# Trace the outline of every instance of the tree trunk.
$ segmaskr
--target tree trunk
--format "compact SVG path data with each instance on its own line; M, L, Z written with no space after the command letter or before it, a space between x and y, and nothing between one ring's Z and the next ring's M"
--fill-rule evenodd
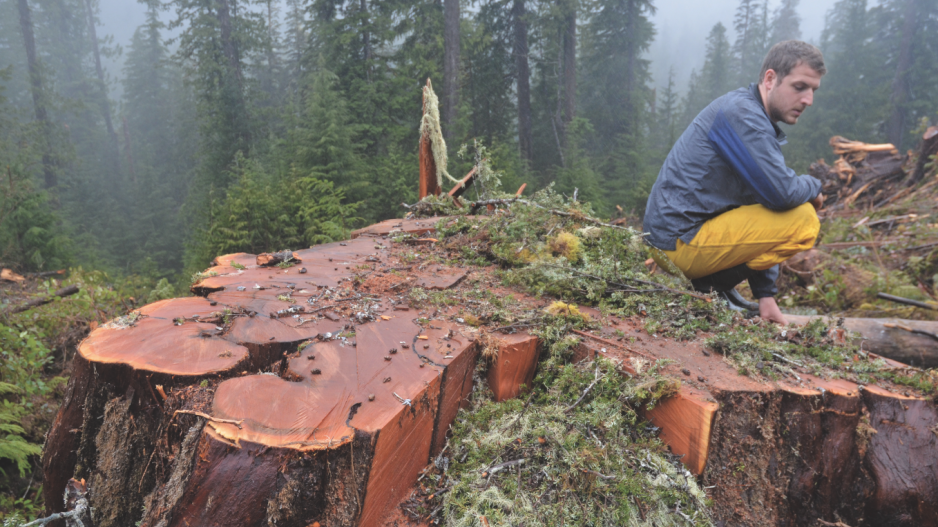
M109 151L108 156L112 165L115 177L120 174L119 148L118 139L112 120L110 105L107 93L107 85L104 76L100 55L99 45L96 35L96 27L91 0L85 0L84 5L87 14L89 31L92 43L93 54L95 62L96 75L101 89L100 99L101 109L105 121L109 142Z
M905 106L908 101L910 89L909 82L909 75L911 70L914 41L914 36L918 26L918 0L906 0L902 27L902 31L895 75L892 83L890 98L891 111L886 124L886 132L889 142L901 149L906 126L906 110Z
M433 235L440 218L386 221L355 232L351 240L296 251L297 265L284 269L256 266L258 256L241 253L219 257L191 291L199 296L160 301L94 330L79 346L62 406L47 436L43 453L43 489L47 511L62 510L62 493L70 477L87 479L96 527L155 526L295 527L388 525L381 516L411 493L422 469L444 450L447 430L473 390L473 375L483 342L478 331L450 318L460 306L426 324L417 323L418 309L391 303L407 295L407 288L448 289L466 277L466 270L437 265L405 266L410 250L388 234ZM673 454L707 487L713 521L733 525L816 525L818 518L855 525L938 526L938 458L935 401L913 388L884 381L863 383L845 368L846 378L823 378L811 367L765 359L772 376L746 376L700 340L684 341L648 334L641 316L603 319L593 308L580 307L603 323L592 331L571 331L582 339L573 351L573 362L603 356L630 374L662 358L661 374L681 381L678 393L641 412ZM500 334L493 329L485 345L498 348L485 374L497 400L519 395L522 382L530 387L540 351L538 339L524 333ZM514 292L521 305L542 305L545 300ZM899 373L903 365L886 360L886 367ZM857 366L879 359L863 357L850 362ZM622 334L635 336L626 342L614 340Z
M232 16L230 0L217 0L217 17L219 25L221 45L223 53L228 63L228 71L226 76L226 82L233 82L236 93L237 108L233 111L238 119L242 119L246 111L244 96L242 72L238 47L233 37ZM240 123L233 123L236 127L239 138L245 143L250 143L250 132Z
M443 105L443 128L444 136L447 141L452 141L457 115L459 88L460 37L460 19L459 0L444 0L444 82Z
M135 169L135 163L133 154L133 150L130 133L127 123L126 117L122 117L122 128L125 144L125 152L127 156L127 164L130 170L132 177L132 181L135 186L137 183L137 177Z
M44 183L45 188L50 189L54 188L57 184L54 159L51 154L52 142L52 132L45 104L45 97L42 78L36 51L35 41L30 9L27 0L18 0L18 7L20 18L20 25L24 40L24 45L26 52L31 92L34 105L35 118L40 125L44 142L42 156Z
M528 163L533 161L531 111L530 81L525 0L514 0L512 10L513 34L513 53L515 61L517 89L518 123L519 147L522 159Z
M576 106L576 31L577 24L576 19L576 7L571 5L570 10L564 18L563 43L563 66L562 77L564 101L563 99L564 148L568 147L569 126L575 116Z
M367 4L366 0L360 0L360 8L362 15L362 29L363 49L365 73L367 82L371 83L371 67L370 62L372 54L370 32L368 28L370 25L369 21Z

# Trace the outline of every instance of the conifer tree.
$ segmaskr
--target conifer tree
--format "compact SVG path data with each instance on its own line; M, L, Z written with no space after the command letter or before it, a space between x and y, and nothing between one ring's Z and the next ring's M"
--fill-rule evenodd
M771 24L771 36L768 43L768 47L785 40L797 39L801 39L800 21L800 17L797 13L797 8L800 0L781 0L781 4L775 11Z
M733 46L733 52L737 60L736 73L736 85L741 86L747 86L752 82L757 82L763 58L767 51L766 44L769 40L768 29L768 4L767 0L761 5L755 0L740 0L734 19L734 29L736 33L736 39Z
M730 45L726 35L726 29L719 21L711 30L707 38L705 62L699 74L692 73L686 98L684 120L687 124L702 110L714 100L734 88L733 82Z
M592 138L592 153L597 156L607 153L607 161L598 167L603 176L603 186L611 200L618 204L633 206L633 197L628 196L641 182L649 177L648 158L644 153L651 124L649 105L651 94L648 85L650 80L649 61L643 58L654 36L654 29L647 16L655 12L652 3L646 0L600 0L589 17L583 31L583 82L580 88L582 115L591 123L596 133Z
M134 212L127 217L125 249L120 257L123 263L141 262L148 258L163 272L181 271L184 230L180 209L187 196L188 180L194 168L195 149L198 141L194 131L198 128L192 120L191 97L180 81L181 73L178 66L170 61L161 33L164 28L155 6L149 5L147 13L147 22L136 29L128 51L124 67L122 131L126 170L130 175L129 208Z

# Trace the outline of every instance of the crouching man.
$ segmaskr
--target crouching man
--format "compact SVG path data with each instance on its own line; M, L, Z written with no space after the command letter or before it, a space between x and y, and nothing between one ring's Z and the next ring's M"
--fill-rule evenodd
M814 245L820 226L816 211L823 204L820 181L808 175L798 175L786 165L780 146L786 143L786 137L776 124L780 121L793 126L812 101L826 70L820 50L804 42L792 40L775 44L765 57L759 82L727 93L707 106L680 137L666 158L648 199L643 225L656 260L663 269L679 269L698 291L716 291L737 310L757 310L762 318L783 324L787 323L775 300L778 264ZM734 287L746 279L759 306L742 299Z

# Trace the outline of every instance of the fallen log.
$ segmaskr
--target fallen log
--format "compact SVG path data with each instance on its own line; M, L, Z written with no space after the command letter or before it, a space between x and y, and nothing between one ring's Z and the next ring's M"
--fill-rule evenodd
M21 313L28 310L37 307L53 302L57 298L63 298L77 293L81 288L77 285L71 285L60 289L47 296L34 299L15 307L9 307L0 313L1 315Z
M922 368L938 368L938 341L928 336L905 330L897 326L906 326L912 329L927 333L938 334L938 322L906 320L891 318L844 318L843 328L860 335L862 350L873 353L909 365ZM832 320L828 317L785 315L789 322L799 325L803 325L817 319Z

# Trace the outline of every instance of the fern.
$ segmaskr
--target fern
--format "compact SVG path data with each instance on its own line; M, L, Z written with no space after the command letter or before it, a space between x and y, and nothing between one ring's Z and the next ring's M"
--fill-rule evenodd
M42 449L40 445L27 442L24 437L25 431L20 424L22 418L27 412L25 405L4 400L0 410L0 459L12 460L17 466L21 477L25 475L26 470L30 468L28 456L40 454ZM0 381L0 395L18 394L23 391L15 385Z

